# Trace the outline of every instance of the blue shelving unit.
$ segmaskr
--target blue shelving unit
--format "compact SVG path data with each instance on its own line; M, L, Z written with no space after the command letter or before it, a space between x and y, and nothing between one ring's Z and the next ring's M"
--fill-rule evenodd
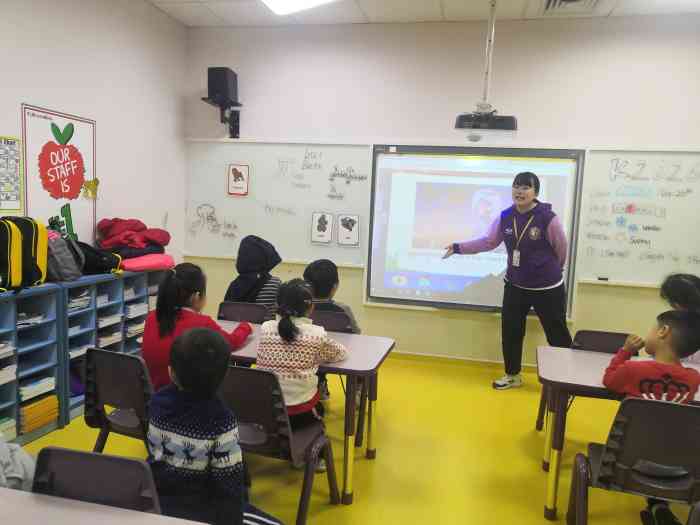
M5 437L24 444L64 425L83 412L84 394L71 392L71 381L79 383L84 380L84 352L89 347L100 347L107 350L138 355L141 351L141 330L137 328L143 323L149 310L155 308L155 298L165 271L85 276L75 281L44 285L28 288L18 293L0 293L0 428L11 428L10 434ZM31 432L21 434L21 407L53 394L57 396L59 403L59 416L57 420ZM55 378L55 389L27 399L21 399L20 388L32 382L47 377ZM17 326L19 314L38 316L30 326ZM8 372L14 365L17 369L13 375ZM104 340L110 336L114 337L111 342Z
M54 284L47 284L25 289L18 293L8 293L0 294L0 321L4 334L0 336L0 342L9 342L15 349L13 356L0 359L0 368L9 362L17 365L15 381L0 385L0 418L11 417L16 421L17 436L15 441L23 444L39 437L64 424L65 384L64 364L61 355L63 345L60 319L64 319L64 313L61 287ZM21 415L22 407L52 395L58 398L59 412L57 419L27 433L22 432ZM21 395L21 388L45 378L53 378L55 385L51 390L37 394ZM23 316L36 319L30 325L16 326Z
M0 298L0 356L0 371L6 370L2 376L8 375L9 377L3 379L0 385L0 427L10 426L10 430L5 439L12 439L16 438L18 413L17 404L17 387L16 372L12 375L8 367L17 366L16 341L16 332L15 328L16 318L14 295L10 293L1 293Z

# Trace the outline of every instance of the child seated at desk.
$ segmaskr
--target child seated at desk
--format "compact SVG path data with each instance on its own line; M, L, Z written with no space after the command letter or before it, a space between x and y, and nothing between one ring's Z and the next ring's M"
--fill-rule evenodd
M700 345L700 315L690 311L672 310L660 314L645 340L635 335L629 335L622 349L614 356L604 374L603 384L612 391L629 396L680 403L687 403L693 400L700 384L700 373L695 369L682 366L680 360L694 354ZM648 506L642 513L643 523L654 523L658 525L681 525L671 511L667 502L651 498L647 500ZM648 352L654 360L634 361L630 360L642 347Z
M361 331L350 307L333 299L339 287L339 278L337 265L328 259L321 259L310 263L306 268L303 275L305 281L311 285L313 294L314 311L322 311L343 313L347 315L350 321L350 325L353 333L360 335ZM319 388L321 400L328 400L330 396L328 385L326 378L326 374L319 373Z
M234 415L217 396L217 392L226 374L229 364L229 345L221 334L206 328L195 328L174 340L169 357L169 374L173 382L151 397L148 436L149 458L163 513L169 516L215 524L255 524L278 525L278 521L246 503L246 495L242 454L238 441L238 424Z
M230 302L256 303L265 306L267 311L266 320L274 319L277 312L277 295L281 282L280 278L271 275L270 271L281 262L281 258L272 244L262 238L252 235L243 238L240 244L236 261L236 269L239 275L229 285L224 300Z
M323 406L319 401L318 380L316 374L320 364L344 360L347 355L347 350L343 345L329 338L323 327L314 325L308 317L313 309L312 293L309 285L301 279L295 279L281 285L278 296L279 320L264 322L261 328L257 360L258 368L272 371L277 375L283 392L292 429L301 428L322 418Z
M166 273L159 289L156 310L149 313L145 322L142 353L148 369L154 389L156 390L170 383L168 369L171 347L176 337L193 328L201 327L211 329L220 333L228 343L230 352L240 348L253 330L248 323L242 322L230 333L224 332L212 318L201 313L206 304L206 277L199 266L189 263L182 263Z

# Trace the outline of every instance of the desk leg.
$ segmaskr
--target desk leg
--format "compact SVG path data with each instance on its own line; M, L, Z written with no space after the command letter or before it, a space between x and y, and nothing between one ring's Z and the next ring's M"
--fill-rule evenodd
M355 447L358 448L362 447L365 428L365 422L367 410L367 403L369 379L368 377L360 377L358 379L360 386L360 390L361 394L360 399L360 406L358 412L358 417L355 441Z
M376 450L374 442L373 425L373 419L375 411L378 391L378 372L367 378L368 383L369 397L367 420L367 444L366 457L369 459L376 459Z
M353 500L353 478L354 456L355 413L355 405L357 382L356 378L352 376L346 376L345 424L344 453L343 476L343 482L342 503L346 505L352 504Z
M545 407L545 435L542 468L545 472L549 471L552 446L552 440L554 421L554 409L549 389L543 386L543 391Z
M556 508L558 492L562 452L563 450L567 411L568 397L567 393L552 389L550 394L554 407L554 416L552 434L552 446L547 483L547 492L544 513L545 518L549 520L556 520Z

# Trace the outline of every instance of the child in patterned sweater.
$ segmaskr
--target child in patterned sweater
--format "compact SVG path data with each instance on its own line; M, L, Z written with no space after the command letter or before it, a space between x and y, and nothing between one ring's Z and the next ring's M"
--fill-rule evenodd
M318 380L316 374L320 364L344 360L347 355L347 350L343 345L329 338L322 326L313 325L309 316L313 310L313 296L309 284L300 279L295 279L282 285L278 293L279 320L266 322L262 325L258 350L257 367L274 372L278 377L284 396L292 429L300 428L321 419L323 412L323 407L319 401Z
M235 416L216 395L228 369L230 348L223 335L206 328L193 328L174 340L171 351L169 372L172 382L151 397L148 436L149 459L156 484L163 514L174 517L214 524L258 524L275 525L280 523L246 503L242 454L238 442L239 430Z

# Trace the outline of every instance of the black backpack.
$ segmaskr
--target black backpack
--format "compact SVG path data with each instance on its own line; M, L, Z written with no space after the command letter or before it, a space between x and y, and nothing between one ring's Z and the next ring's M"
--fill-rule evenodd
M76 241L82 251L84 256L85 262L83 269L83 273L87 275L96 274L115 273L119 270L121 263L121 257L108 251L99 249L80 241Z

